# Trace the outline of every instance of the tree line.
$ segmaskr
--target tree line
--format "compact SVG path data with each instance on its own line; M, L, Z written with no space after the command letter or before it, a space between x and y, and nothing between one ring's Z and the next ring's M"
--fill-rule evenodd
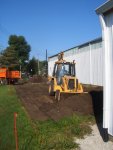
M6 67L11 70L20 70L24 73L27 73L31 75L40 74L45 74L46 62L47 61L41 61L37 59L34 57L33 57L30 59L29 60L31 49L31 47L27 42L24 36L10 35L9 38L8 43L8 47L7 47L3 50L0 52L0 67Z

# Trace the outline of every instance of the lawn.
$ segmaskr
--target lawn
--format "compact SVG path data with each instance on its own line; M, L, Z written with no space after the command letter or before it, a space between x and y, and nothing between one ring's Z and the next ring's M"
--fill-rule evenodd
M19 150L67 150L65 149L70 150L78 147L79 145L78 144L74 142L74 137L77 138L83 138L84 135L89 134L91 133L91 129L89 125L94 122L94 117L90 116L74 115L72 117L64 118L56 122L52 120L42 121L44 122L38 121L32 121L24 108L20 102L18 96L17 98L16 92L14 86L9 85L7 86L0 86L0 150L16 150L15 146L14 127L14 112L17 112L17 126L18 136Z

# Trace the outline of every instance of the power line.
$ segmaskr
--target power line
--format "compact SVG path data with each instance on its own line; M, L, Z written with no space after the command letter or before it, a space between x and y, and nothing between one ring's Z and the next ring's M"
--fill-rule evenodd
M9 36L11 33L5 28L7 27L4 27L0 22L0 30L5 36Z

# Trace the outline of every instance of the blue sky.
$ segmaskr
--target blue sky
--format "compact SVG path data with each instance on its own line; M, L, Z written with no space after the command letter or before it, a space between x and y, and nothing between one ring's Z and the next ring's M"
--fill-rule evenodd
M105 0L0 0L0 50L8 46L7 44L9 35L14 34L19 35L23 35L31 46L32 50L30 56L30 57L34 56L37 58L41 59L45 59L45 54L46 48L48 51L48 55L51 56L61 51L78 45L101 36L101 29L99 19L95 12L95 9L105 2L107 1Z

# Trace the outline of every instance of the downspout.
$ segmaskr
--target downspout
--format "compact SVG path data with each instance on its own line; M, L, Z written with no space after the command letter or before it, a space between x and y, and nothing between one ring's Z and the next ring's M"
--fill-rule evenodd
M92 63L91 50L91 43L89 43L90 55L90 84L94 84L92 82Z
M101 24L102 30L102 35L103 39L102 37L103 41L102 40L103 44L104 58L104 70L103 68L104 74L104 78L103 76L104 82L103 81L104 85L104 89L103 102L103 128L108 128L109 118L109 108L108 104L109 94L108 96L109 90L108 92L109 88L108 90L109 84L109 80L108 82L109 78L108 76L109 72L107 58L104 57L107 57L106 50L108 49L107 44L108 46L107 41L108 37L106 36L108 36L106 32L105 34L106 30L106 23L105 23L103 14L100 14L99 16Z

